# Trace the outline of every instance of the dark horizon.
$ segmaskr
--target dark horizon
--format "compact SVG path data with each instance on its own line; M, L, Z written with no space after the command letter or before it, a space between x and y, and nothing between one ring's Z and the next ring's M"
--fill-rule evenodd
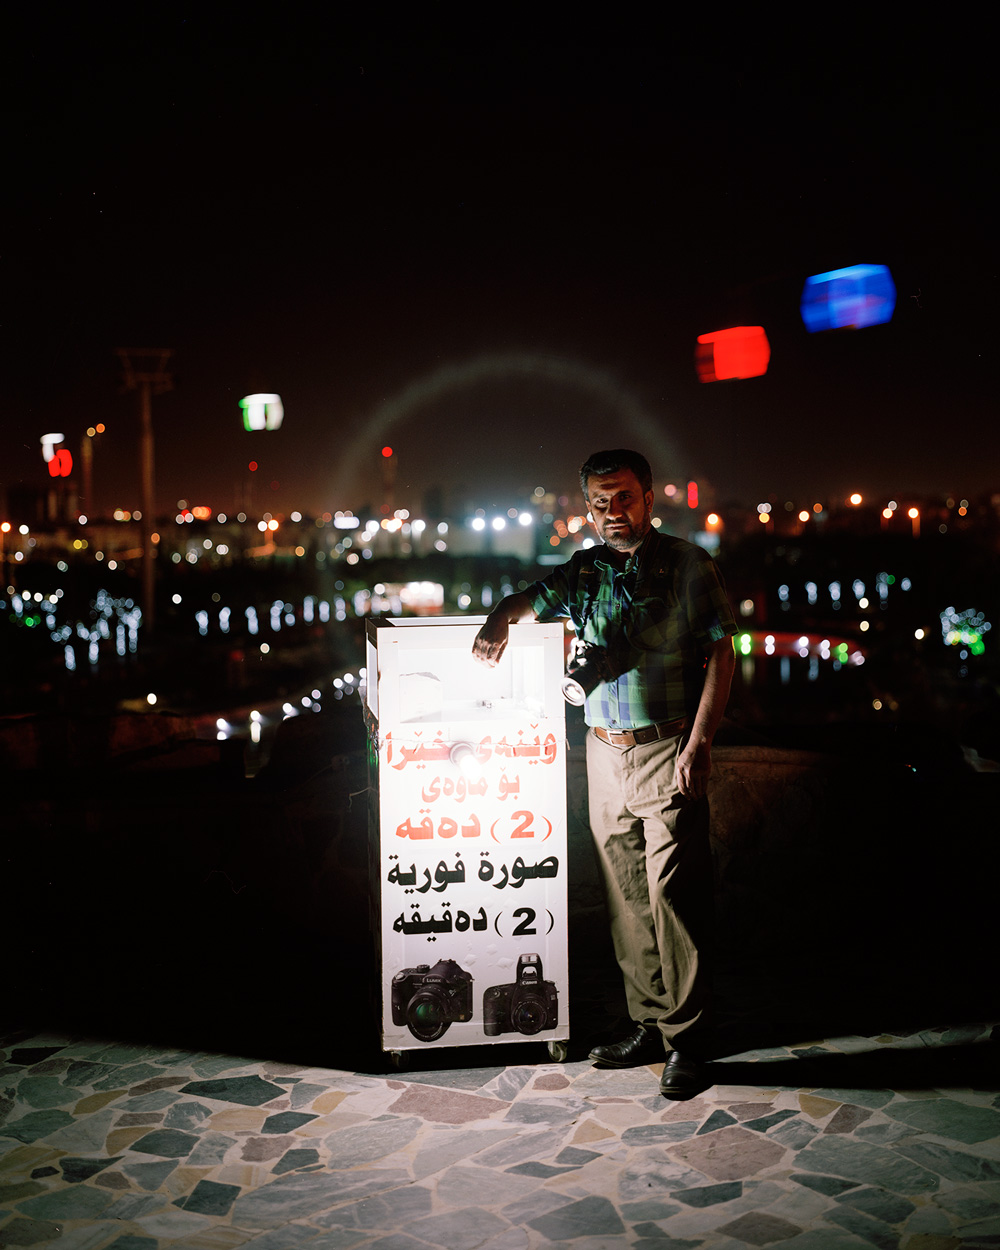
M38 438L56 429L77 461L83 430L100 420L109 427L93 457L98 510L139 507L137 395L121 393L116 347L173 348L176 389L153 400L158 508L167 513L180 498L228 511L252 475L258 507L323 513L382 500L382 444L396 450L395 505L418 511L429 488L498 504L546 489L572 490L578 464L597 447L630 443L648 454L658 484L695 478L722 500L833 499L847 494L974 497L996 489L1000 438L988 385L993 355L995 256L987 223L985 90L971 51L954 58L945 37L917 33L906 45L871 34L863 55L779 43L719 53L658 27L580 36L574 44L424 35L411 46L292 19L281 25L166 15L111 29L81 18L49 31L25 30L12 88L8 157L12 245L0 259L6 290L2 488L49 484ZM889 325L808 335L797 309L806 276L859 262L888 264L897 287L896 311ZM697 335L737 324L764 325L772 350L767 375L739 382L699 383L693 363ZM281 394L286 416L278 432L244 433L237 401L261 389Z

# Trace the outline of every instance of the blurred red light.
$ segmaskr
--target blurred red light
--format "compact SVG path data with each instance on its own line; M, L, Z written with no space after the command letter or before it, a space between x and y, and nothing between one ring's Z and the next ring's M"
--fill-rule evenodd
M258 469L258 463L253 460L249 462L248 467L249 471L254 472Z
M698 508L698 487L696 482L692 481L687 484L687 504L689 508L694 509Z
M750 327L742 326L705 334L698 337L695 357L696 369L701 382L710 382L719 380L751 378L766 373L770 357L770 347L763 327L758 326Z
M393 449L389 446L384 446L381 451L381 453L384 458L390 458L393 454Z
M48 462L50 477L69 477L72 471L72 455L66 448L55 448L52 457Z

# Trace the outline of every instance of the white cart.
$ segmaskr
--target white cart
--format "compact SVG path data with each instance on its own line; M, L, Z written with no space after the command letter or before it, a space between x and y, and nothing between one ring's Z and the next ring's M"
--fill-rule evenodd
M372 905L381 974L382 1047L399 1063L403 1051L531 1040L545 1041L552 1059L565 1060L568 1040L566 749L564 704L560 687L564 664L563 631L560 624L523 623L511 627L509 644L500 665L492 669L472 660L471 648L483 618L370 619L367 630L367 685L364 697L370 746Z

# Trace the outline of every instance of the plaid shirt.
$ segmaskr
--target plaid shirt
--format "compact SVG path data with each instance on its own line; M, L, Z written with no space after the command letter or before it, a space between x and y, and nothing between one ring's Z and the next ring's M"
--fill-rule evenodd
M585 702L586 723L611 729L630 729L694 714L702 693L707 646L737 632L720 573L711 557L701 547L651 530L621 572L609 561L605 545L576 552L569 561L526 589L539 620L571 617L579 638L605 646L616 679L598 685Z

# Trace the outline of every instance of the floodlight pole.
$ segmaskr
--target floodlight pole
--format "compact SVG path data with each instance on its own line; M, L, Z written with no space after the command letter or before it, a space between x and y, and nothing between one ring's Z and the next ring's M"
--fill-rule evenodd
M93 476L92 472L93 454L91 437L85 433L81 441L81 458L83 482L83 495L82 504L88 515L92 515L94 511L92 503Z
M174 353L172 349L115 349L123 368L124 390L138 389L140 398L140 447L142 502L143 592L143 623L148 635L153 633L155 624L155 603L152 535L155 527L154 451L150 396L170 391L173 384L170 363Z

